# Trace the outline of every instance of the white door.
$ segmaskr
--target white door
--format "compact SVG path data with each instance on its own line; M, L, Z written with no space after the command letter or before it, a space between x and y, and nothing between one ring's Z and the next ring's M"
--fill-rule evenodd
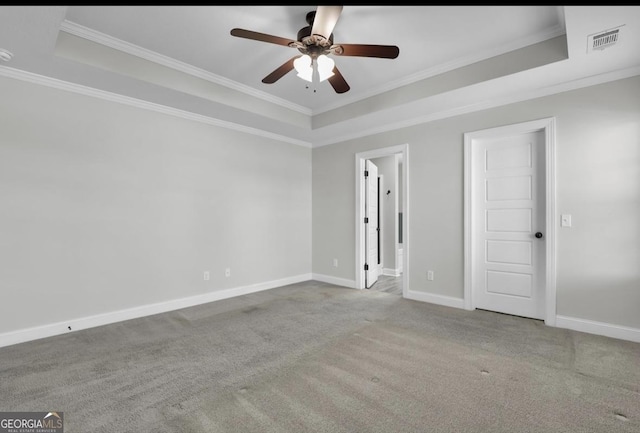
M365 168L367 175L365 181L365 249L366 253L365 268L365 287L369 288L377 281L379 272L378 263L378 167L367 159Z
M539 319L545 319L545 239L544 132L536 131L505 137L480 139L473 143L472 198L473 202L472 231L473 259L472 294L475 307L515 315Z

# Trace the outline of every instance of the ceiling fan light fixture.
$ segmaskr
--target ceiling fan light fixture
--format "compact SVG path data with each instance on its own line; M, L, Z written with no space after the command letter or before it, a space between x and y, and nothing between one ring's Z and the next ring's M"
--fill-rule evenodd
M294 67L297 72L297 76L307 81L312 82L313 72L312 64L312 60L310 56L305 54L298 58L294 60Z
M349 91L350 87L333 60L325 55L332 54L338 56L367 57L394 59L399 55L399 47L390 45L354 44L333 44L333 30L342 12L343 6L317 6L317 10L307 13L306 20L309 25L299 30L296 40L234 27L230 32L232 36L275 44L298 50L302 55L293 56L261 80L266 84L273 84L291 71L295 69L299 78L312 83L316 81L328 81L332 88L339 94Z
M319 77L319 81L321 82L329 78L334 75L333 71L335 64L334 60L323 54L317 57L317 66Z

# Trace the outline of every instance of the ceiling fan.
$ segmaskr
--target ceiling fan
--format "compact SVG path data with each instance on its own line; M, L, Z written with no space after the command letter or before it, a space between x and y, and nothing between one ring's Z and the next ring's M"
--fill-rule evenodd
M334 61L327 55L367 57L394 59L399 55L399 47L392 45L347 44L333 44L333 30L342 12L343 6L318 6L317 10L307 13L306 18L308 25L299 30L295 40L238 28L232 29L230 33L233 36L265 42L296 48L301 54L293 57L262 79L263 83L272 84L294 69L298 72L298 76L308 81L312 81L314 72L317 71L320 81L327 79L337 93L346 93L350 87L336 66Z

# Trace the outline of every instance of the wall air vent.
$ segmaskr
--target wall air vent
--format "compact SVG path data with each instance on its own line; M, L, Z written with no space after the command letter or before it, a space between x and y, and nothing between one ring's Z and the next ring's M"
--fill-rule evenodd
M612 29L607 30L593 34L588 36L587 47L587 53L591 52L595 50L603 50L614 45L619 42L621 34L621 30L623 26L619 26L619 27Z

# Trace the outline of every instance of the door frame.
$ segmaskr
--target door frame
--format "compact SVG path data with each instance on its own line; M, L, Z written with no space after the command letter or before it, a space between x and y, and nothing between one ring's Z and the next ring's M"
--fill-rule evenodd
M556 157L555 153L556 143L556 121L554 116L537 120L470 132L464 134L464 258L465 265L464 276L464 305L466 310L474 310L473 290L474 260L472 244L473 235L472 226L475 211L472 198L472 172L473 168L472 149L473 143L477 140L542 131L545 138L544 161L545 194L546 210L545 219L546 223L545 248L546 275L544 276L545 286L545 325L556 326L556 225L557 221L556 212Z
M365 172L367 175L364 179L365 188L364 203L364 221L365 232L364 241L365 250L364 257L365 263L368 264L368 270L365 270L365 288L370 288L378 281L378 277L381 275L378 263L380 256L380 223L379 219L380 209L379 210L380 179L378 175L378 167L371 159L365 160ZM371 243L371 237L373 232L375 232L375 241ZM372 194L372 186L375 185L375 198ZM375 248L375 256L372 258L372 249ZM375 280L371 277L375 276ZM375 225L373 222L375 218Z
M381 209L383 200L382 199L382 192L384 188L384 175L378 174L378 201L377 205L378 217L378 251L379 263L377 263L379 275L383 275L384 261L384 239L383 234L385 229L384 226L384 215L380 215L384 212Z
M391 156L402 153L403 161L402 171L403 215L403 278L402 282L403 286L403 298L408 294L409 270L409 188L408 183L409 161L409 148L408 144L397 145L373 150L361 152L355 154L355 262L356 266L355 273L355 289L364 289L365 278L364 263L364 258L365 250L364 243L365 239L364 216L364 206L365 186L364 173L366 160L380 157Z

